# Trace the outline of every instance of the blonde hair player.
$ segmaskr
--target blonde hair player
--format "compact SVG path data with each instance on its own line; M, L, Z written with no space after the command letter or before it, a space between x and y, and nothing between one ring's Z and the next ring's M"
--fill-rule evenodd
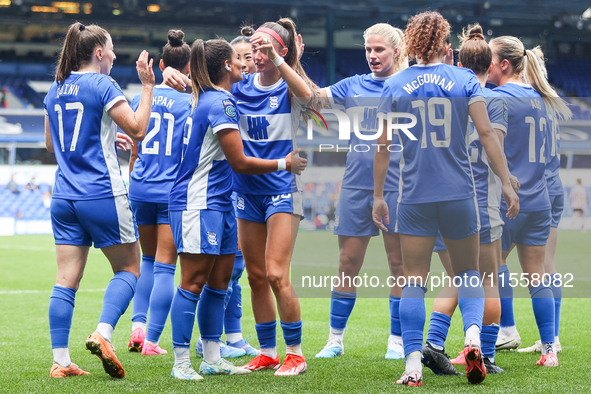
M509 36L503 36L491 40L490 45L493 55L494 66L487 80L499 87L493 89L507 100L508 108L508 133L506 137L505 151L510 171L519 179L521 186L519 193L522 209L516 219L506 221L502 237L503 263L499 271L499 289L501 300L501 328L496 349L518 347L521 339L515 328L512 302L513 290L509 282L509 272L505 261L513 244L517 245L519 258L532 299L532 305L542 343L542 356L537 364L550 367L559 365L554 344L555 315L554 298L548 283L551 276L544 270L545 249L551 226L551 206L545 179L547 130L549 125L547 108L562 119L568 119L573 115L566 104L549 85L537 56L531 51L526 49L519 39ZM524 70L529 84L521 82L520 75ZM506 206L502 203L501 210L506 211Z
M361 143L369 143L357 135L370 136L377 134L378 124L376 111L385 81L398 72L408 67L408 59L404 55L402 45L403 31L386 23L378 23L365 30L364 35L365 56L371 73L349 77L333 85L320 90L320 96L325 97L331 106L343 106L351 120L358 114L359 124L356 128L361 131L351 132L349 146L353 147ZM353 278L358 275L363 264L367 247L372 236L378 236L381 230L373 223L371 212L373 201L373 179L366 175L373 170L375 147L365 152L359 152L355 149L350 149L347 155L346 168L336 213L334 232L338 236L339 252L340 250L338 278ZM344 280L331 293L329 341L315 357L320 358L331 358L344 354L343 340L347 322L353 310L357 294L355 285ZM386 359L399 359L404 357L398 309L402 289L394 285L390 290L389 302L391 324L386 355ZM391 276L397 278L403 274L399 235L394 230L394 220L386 232L382 234ZM398 148L390 155L385 196L391 211L391 217L395 217L398 195L399 161L401 154Z

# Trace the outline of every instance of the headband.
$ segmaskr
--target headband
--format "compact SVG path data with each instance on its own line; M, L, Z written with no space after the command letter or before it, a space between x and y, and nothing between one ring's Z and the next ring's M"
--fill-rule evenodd
M264 27L260 27L255 31L258 32L262 32L266 33L270 35L275 39L276 39L278 43L283 47L281 48L286 48L284 43L278 33L273 30L269 28Z

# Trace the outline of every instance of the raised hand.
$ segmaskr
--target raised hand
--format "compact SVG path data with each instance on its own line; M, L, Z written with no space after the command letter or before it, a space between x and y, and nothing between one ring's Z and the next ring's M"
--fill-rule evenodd
M147 51L143 50L139 56L136 62L136 67L140 81L141 81L142 85L148 85L155 86L155 76L152 68L153 64L153 59L148 60L149 54Z

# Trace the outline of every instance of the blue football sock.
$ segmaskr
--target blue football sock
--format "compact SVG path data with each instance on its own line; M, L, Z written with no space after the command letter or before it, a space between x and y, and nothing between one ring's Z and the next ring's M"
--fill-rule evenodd
M197 311L197 319L202 340L219 341L223 331L224 301L226 294L226 290L217 289L204 285L201 295L201 299Z
M242 303L241 286L236 280L232 287L232 294L230 298L227 306L224 313L224 330L226 334L233 333L241 333L242 331L241 325L242 309Z
M490 325L482 325L482 328L480 336L481 344L481 348L482 352L485 357L494 358L495 356L495 347L500 327L500 326L496 324Z
M302 321L301 318L298 322L286 323L281 320L281 327L283 331L284 341L285 339L286 346L295 346L301 344L302 332Z
M555 317L554 298L551 289L546 284L541 284L537 286L532 286L529 290L532 300L532 305L536 322L539 330L540 338L542 343L553 343L555 339Z
M255 323L255 327L260 346L261 350L262 349L276 348L276 320L264 323L256 324Z
M557 285L561 279L561 274L557 273L553 274L553 279L550 285L554 297L555 315L555 336L559 336L560 319L560 315L562 296L562 287Z
M485 295L480 274L477 270L467 270L459 273L454 277L454 283L459 284L459 280L461 279L461 286L458 287L458 305L461 312L464 326L464 332L466 332L471 326L476 325L480 331L482 324L484 309L484 299Z
M356 292L350 293L333 290L331 293L330 318L330 327L338 329L345 329L348 319L352 312L356 299Z
M415 351L422 351L423 337L423 333L426 317L425 304L424 299L427 288L410 281L402 290L402 296L400 302L400 319L404 349L406 356Z
M189 291L183 289L178 286L172 302L170 314L171 314L171 320L173 347L189 347L192 335L195 319L195 313L200 296Z
M507 265L502 265L498 272L499 293L501 305L501 314L500 327L506 327L515 326L514 314L513 309L513 288L510 284L509 271Z
M135 295L133 299L132 312L132 321L146 323L148 310L149 309L150 295L152 291L154 280L154 264L155 258L151 256L142 255L142 261L140 269L140 276L137 282Z
M241 286L239 282L244 270L244 261L242 256L236 256L232 276L228 289L228 293L226 296L226 300L224 318L224 330L226 334L231 333L241 333L242 301Z
M137 279L135 275L126 271L120 271L115 274L109 283L105 291L102 311L99 323L106 323L115 328L119 319L125 312L134 295Z
M430 319L429 327L428 331L427 342L431 343L432 345L436 345L436 349L442 350L445 346L445 341L447 337L449 328L451 324L451 318L445 314L438 312L432 312Z
M75 298L76 290L55 285L50 298L49 307L49 319L50 333L52 348L57 348L68 347L70 330L71 328L73 312L75 304Z
M175 291L174 284L174 278L176 269L176 265L154 262L154 283L150 297L150 319L147 331L146 340L153 342L158 342L166 323L167 318L170 311L171 306Z
M400 297L395 297L391 295L389 297L390 317L391 323L390 328L391 326L391 335L401 336L400 315L399 309L400 301Z

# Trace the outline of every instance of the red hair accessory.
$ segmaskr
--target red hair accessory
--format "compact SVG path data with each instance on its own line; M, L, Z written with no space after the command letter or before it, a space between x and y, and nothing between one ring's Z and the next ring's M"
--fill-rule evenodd
M268 34L278 41L278 43L283 47L281 48L285 48L285 45L278 33L273 30L269 28L264 27L260 27L255 31L258 32L263 32Z

